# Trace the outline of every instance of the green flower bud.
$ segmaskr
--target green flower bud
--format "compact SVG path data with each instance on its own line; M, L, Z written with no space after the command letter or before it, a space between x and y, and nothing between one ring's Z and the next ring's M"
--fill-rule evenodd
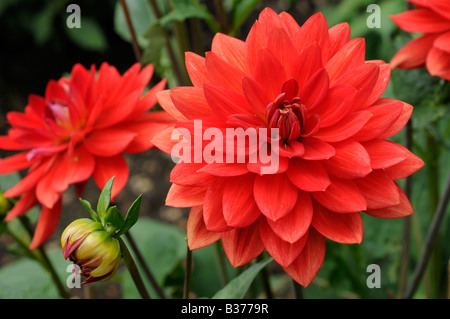
M120 263L121 258L121 254L119 241L111 236L111 234L104 230L101 223L86 218L82 218L74 221L65 229L61 237L61 243L63 254L65 259L69 258L72 262L80 267L82 276L88 277L82 284L98 281L105 281L111 278L115 273Z

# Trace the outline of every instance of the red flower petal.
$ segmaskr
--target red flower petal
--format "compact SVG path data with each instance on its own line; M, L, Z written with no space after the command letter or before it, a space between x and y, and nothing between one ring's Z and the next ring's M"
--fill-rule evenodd
M404 102L392 99L384 98L380 98L378 103L376 104L381 104L385 102L379 102L382 101L386 101L387 104L389 100L390 101L396 101L402 103L403 107L403 109L399 117L398 118L385 132L378 136L378 138L382 138L383 139L388 138L400 132L409 120L411 116L413 110L412 106Z
M30 249L33 250L37 248L45 242L55 230L58 224L59 218L61 212L62 202L61 198L58 199L53 207L54 208L42 207L33 238L30 244Z
M165 204L168 206L179 207L191 207L195 206L202 205L204 200L205 194L207 189L204 187L190 187L173 184L172 185L169 190L167 195Z
M253 175L255 174L246 175L235 177L230 177L225 180L224 184L222 202L223 216L229 226L238 227L246 227L253 223L257 220L261 213L257 206L253 196L253 184L256 184ZM256 199L256 192L255 197Z
M326 190L322 192L312 192L312 197L316 200L323 206L334 212L343 213L357 212L366 210L367 206L366 201L363 195L356 184L350 180L343 180L332 178L330 184Z
M326 142L317 139L311 138L301 139L305 149L305 153L301 157L306 160L321 160L328 159L335 155L335 151L334 147L330 144Z
M255 81L259 83L266 93L269 98L273 100L279 95L283 86L287 79L287 75L285 70L283 66L279 60L267 49L263 49L259 52L257 62L255 68L255 73L254 77Z
M329 59L329 61L324 65L327 71L331 82L332 83L337 79L344 74L353 67L363 64L365 60L365 43L364 39L360 38L356 38L346 42L337 53Z
M222 198L224 194L224 184L222 179L216 181L209 186L207 190L204 198L203 211L203 217L206 228L210 231L219 232L228 231L232 229L227 223L226 219L225 221L222 205Z
M400 196L397 190L397 186L395 182L382 170L376 170L367 176L361 179L355 181L366 200L367 204L367 209L376 209L399 205L400 201Z
M328 58L329 54L329 42L328 25L326 19L322 13L318 12L313 15L309 18L305 22L301 27L299 32L293 37L293 42L296 47L299 54L305 49L309 47L315 43L317 43L321 50L321 56L318 57L324 61Z
M307 234L297 241L293 243L286 242L276 235L271 228L263 218L260 223L260 235L265 248L274 259L279 264L283 267L287 267L296 259L303 249L306 243L307 239Z
M85 147L92 155L104 157L114 156L122 153L134 138L136 135L136 133L125 130L112 128L104 128L106 129L97 130L93 131L89 136L87 136L83 143Z
M381 169L389 167L398 163L406 159L410 155L410 151L403 146L397 143L390 141L378 139L375 139L370 141L361 143L368 153L371 161L371 165L373 169Z
M276 221L273 221L267 218L267 223L278 237L287 242L292 243L296 242L307 233L313 216L313 208L310 194L299 190L296 204L291 212Z
M122 155L118 155L113 157L96 157L95 169L93 175L94 181L101 190L105 186L106 182L114 176L115 176L111 193L111 200L114 201L116 197L119 193L125 186L128 180L129 172L128 165L126 161Z
M25 215L31 208L37 204L36 196L34 190L31 191L25 194L19 199L8 213L4 220L6 222L16 217Z
M324 236L334 241L345 244L350 244L361 243L363 239L363 224L360 212L344 214L335 213L317 204L314 207L314 213L312 221L312 226Z
M264 246L260 237L259 227L259 223L255 223L245 228L236 228L230 231L222 233L222 244L225 252L232 266L237 267L244 265L256 258L264 250Z
M192 250L200 249L213 243L220 239L222 233L208 231L203 221L203 212L201 206L196 206L191 209L190 212L187 224L187 238L189 249Z
M15 171L20 170L27 168L33 164L35 162L32 160L28 160L27 158L27 154L28 153L24 152L23 153L19 153L2 159L0 159L0 174L7 174Z
M206 83L210 83L209 75L208 74L205 63L205 58L192 52L185 52L185 62L188 73L191 81L195 87L202 87Z
M388 174L391 179L396 180L402 179L407 177L411 175L421 169L424 165L424 161L417 156L412 153L410 153L408 157L404 160L396 164L384 169L384 171Z
M337 142L342 141L351 137L355 135L370 120L371 114L369 111L359 111L350 113L343 119L337 123L329 127L321 128L319 130L314 136L314 137L327 142Z
M350 40L351 32L350 26L349 26L347 22L337 24L329 29L330 47L329 57L331 57L342 48L342 46Z
M291 212L297 201L298 192L296 187L293 185L285 174L277 174L273 175L265 175L256 177L253 190L256 203L263 214L269 219L275 221ZM274 188L278 191L273 192Z
M429 9L419 9L415 10L411 10L400 13L396 15L391 16L391 19L396 23L398 27L405 31L409 32L413 32L434 33L439 32L446 31L450 29L450 21L437 13Z
M348 140L332 144L336 151L336 155L322 163L326 171L330 174L340 178L357 178L366 176L372 171L370 158L365 148L359 143L352 140Z
M283 268L288 274L291 277L297 282L306 288L312 282L322 265L325 257L326 245L325 237L318 233L315 229L311 227L308 233L308 239L301 253L291 265Z
M299 87L302 88L314 74L323 68L322 60L319 58L321 54L320 48L316 42L309 47L304 50L299 56L295 64L289 74L287 75L293 78L297 81Z
M420 67L425 65L426 58L429 51L433 45L433 43L440 34L425 34L421 36L410 41L402 48L396 53L390 62L392 68L406 69Z
M308 192L313 191L323 191L330 185L330 180L326 171L320 162L304 160L299 158L292 159L288 170L287 175L292 183L297 187L303 190Z
M213 52L207 52L205 55L205 62L209 77L212 83L216 84L215 85L229 89L237 93L242 94L243 92L241 83L242 79L245 75L243 71L237 67L225 61L218 56Z
M211 51L218 55L222 59L234 66L245 72L247 71L247 67L245 61L245 42L241 40L227 35L222 33L217 33L212 40Z
M402 189L396 183L398 193L400 194L400 202L398 205L380 209L369 209L365 212L369 215L380 218L399 218L408 216L413 213L413 208L407 197L404 193Z
M433 43L433 46L443 51L445 51L448 53L450 53L450 31L443 34L439 35Z
M450 81L450 53L439 49L433 46L429 52L426 61L427 68L430 74L437 76Z

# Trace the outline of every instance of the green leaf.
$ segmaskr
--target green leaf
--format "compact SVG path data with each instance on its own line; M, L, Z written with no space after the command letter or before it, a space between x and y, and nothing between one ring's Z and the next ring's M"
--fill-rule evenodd
M114 237L118 237L126 233L137 221L138 220L141 201L142 195L140 195L133 203L128 210L122 227L121 227L119 231Z
M105 230L109 232L114 232L117 230L121 229L124 225L124 219L119 210L116 206L113 206L108 209L104 219L105 226Z
M258 263L253 265L242 273L242 274L230 281L227 286L218 291L211 299L242 299L245 295L251 284L261 270L274 259L272 258L268 258Z
M99 216L98 215L92 208L90 202L81 198L79 198L80 201L83 206L87 209L91 216L94 221L100 222Z
M102 223L104 226L104 218L111 201L111 192L113 181L115 177L113 176L105 185L99 197L97 205L97 212Z

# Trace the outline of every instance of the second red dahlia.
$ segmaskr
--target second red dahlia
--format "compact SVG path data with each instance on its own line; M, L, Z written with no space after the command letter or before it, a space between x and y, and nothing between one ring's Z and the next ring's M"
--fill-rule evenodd
M423 161L399 144L386 140L401 130L411 115L412 106L397 100L381 97L389 81L391 67L382 61L365 61L365 41L360 38L350 40L350 28L345 22L329 29L325 17L320 13L315 14L300 27L288 13L277 14L272 9L264 9L244 41L220 33L214 37L211 51L204 57L191 53L186 53L186 65L194 87L180 87L160 92L157 97L164 109L178 120L176 125L162 132L152 141L161 149L173 155L174 149L180 150L180 134L193 153L184 154L171 173L172 186L167 197L167 206L192 207L188 223L188 243L191 250L204 247L220 239L232 266L245 265L266 249L294 280L305 286L309 285L322 265L325 254L326 238L344 244L361 243L364 234L361 212L380 218L395 218L410 215L414 210L396 181L410 175L423 166ZM227 132L257 133L255 141L228 148L224 145L230 142ZM267 164L261 157L251 157L266 147L270 156L278 161L275 172L266 173ZM277 137L264 133L272 130L279 133ZM235 154L244 154L240 161ZM205 154L215 159L207 161ZM198 149L199 138L203 145Z

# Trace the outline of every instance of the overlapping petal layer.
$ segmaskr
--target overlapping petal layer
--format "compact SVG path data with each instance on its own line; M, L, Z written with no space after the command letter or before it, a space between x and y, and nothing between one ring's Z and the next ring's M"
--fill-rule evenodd
M102 188L111 177L115 175L115 181L112 191L112 198L116 197L128 180L128 166L123 154L142 152L153 147L151 140L156 134L170 126L174 121L173 117L163 111L147 112L157 103L156 94L166 86L166 80L161 81L143 95L144 90L153 75L153 66L149 65L142 69L139 64L135 64L121 76L115 67L103 63L97 72L94 66L89 70L78 64L73 67L69 78L62 78L57 81L52 80L48 83L44 97L30 95L24 112L8 112L7 117L11 127L7 136L0 136L0 148L6 150L17 150L22 152L0 160L0 175L28 168L28 174L16 185L5 192L5 196L20 199L7 216L6 220L25 214L30 208L38 204L42 205L41 213L31 245L33 249L41 245L53 232L58 222L61 211L61 196L70 184L75 184L77 190L82 189L85 182L92 176L98 187Z
M426 66L430 74L450 81L450 2L443 0L431 0L427 1L407 0L417 6L417 9L406 11L390 17L397 25L401 29L408 32L419 32L421 35L411 40L395 54L391 61L392 68L407 69L416 68Z
M401 101L381 97L390 79L390 66L382 61L366 61L364 39L350 39L350 28L345 22L328 29L327 21L321 13L315 14L300 27L288 13L277 14L272 9L264 9L244 41L222 34L214 36L212 48L204 57L191 53L186 53L186 66L194 86L171 89L158 94L160 103L166 111L178 120L176 125L158 135L153 141L161 149L173 155L182 148L185 152L171 174L172 187L166 201L167 206L192 207L188 225L188 244L191 249L198 249L221 239L225 252L233 266L239 266L252 260L266 249L291 277L304 286L309 285L321 267L325 254L325 238L342 243L360 243L363 239L362 212L385 218L403 217L412 214L411 205L395 181L414 173L423 166L423 161L400 145L386 140L400 131L411 115L412 106ZM276 159L276 170L267 171Z

